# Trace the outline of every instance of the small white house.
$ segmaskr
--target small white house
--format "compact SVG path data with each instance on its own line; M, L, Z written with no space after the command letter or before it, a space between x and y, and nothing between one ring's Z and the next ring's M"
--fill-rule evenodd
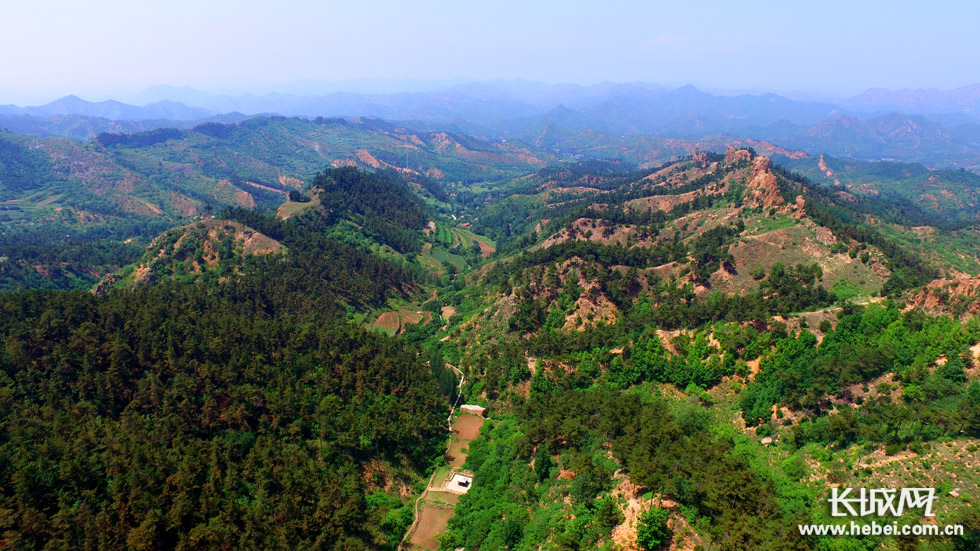
M456 473L452 478L447 485L447 490L455 493L464 494L469 490L472 484L472 477Z

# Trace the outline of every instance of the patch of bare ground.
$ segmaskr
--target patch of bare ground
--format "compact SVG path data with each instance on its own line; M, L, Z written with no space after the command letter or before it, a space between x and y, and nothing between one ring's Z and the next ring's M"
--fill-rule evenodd
M566 194L571 194L576 195L588 193L595 193L600 191L597 188L581 186L572 186L568 187L550 187L544 195L544 200L552 200L556 196Z
M387 493L396 492L403 497L410 497L413 493L411 489L406 485L404 481L389 475L391 467L384 462L374 459L364 466L363 473L364 480L367 487L371 491L383 490ZM379 484L377 473L382 475Z
M421 549L433 551L438 549L439 543L436 537L444 532L450 519L454 513L454 509L447 505L441 505L427 502L422 507L418 524L409 541L410 549Z
M381 162L376 158L372 154L366 150L357 150L355 154L358 160L362 163L373 168L381 168Z
M669 331L660 329L656 329L655 333L662 343L665 349L675 355L679 353L673 343L673 339L681 334L681 330L671 330Z
M229 203L246 208L254 208L256 204L252 195L238 188L230 180L220 180L213 186L211 196L220 201Z
M456 312L455 308L451 306L443 306L441 309L441 315L444 320L447 320L455 314Z
M693 191L675 195L658 195L630 200L625 204L629 207L640 210L652 211L656 210L668 212L682 204L689 203L702 194L700 191Z
M196 202L186 197L176 193L171 192L167 194L168 201L174 210L180 215L186 217L192 216L198 214L200 205Z
M388 311L380 314L373 324L374 326L391 331L397 331L400 326L400 321L397 312Z
M968 377L972 378L980 376L980 342L970 347L970 351L972 355L972 361L965 371Z
M918 457L918 454L908 450L904 450L895 454L890 456L886 454L885 447L883 446L870 453L855 460L853 467L856 469L865 468L870 468L875 469L887 464L895 462Z
M143 282L148 280L149 274L150 269L148 264L141 264L135 268L133 275L134 280L137 282Z
M468 414L461 414L453 421L453 433L451 441L446 453L449 466L453 468L460 468L465 463L468 447L471 442L476 439L485 421L484 418Z
M480 248L480 253L482 258L487 258L496 253L496 249L489 243L484 240L480 239L474 240L477 242Z
M129 197L124 199L123 200L123 209L136 214L147 215L159 215L163 213L161 209L145 200L134 197Z
M839 394L840 397L834 397L833 402L837 405L845 405L855 407L861 407L855 404L856 399L866 400L887 394L893 402L897 403L900 401L903 390L903 385L899 382L895 380L893 373L887 373L866 382L853 384L843 388Z
M664 279L669 279L673 276L679 276L685 267L685 265L679 263L675 261L676 262L670 262L656 267L646 268L643 270L644 274L652 274Z
M739 210L732 208L716 209L697 211L674 220L673 225L680 233L682 241L692 241L702 234L718 226L734 222L738 218ZM669 226L661 230L661 239L666 238L669 231L669 238L672 240L675 229Z
M400 331L404 331L407 326L410 325L421 323L425 318L422 312L403 309L399 309L397 312L401 320Z
M470 441L476 439L485 421L484 417L480 417L473 415L464 413L457 417L453 424L454 437L461 440Z
M659 170L647 176L645 179L649 180L658 181L663 180L669 177L672 172L681 170L683 166L681 163L674 163L667 167Z
M789 320L792 324L792 330L798 330L803 329L805 324L805 329L811 332L817 337L818 344L820 344L825 336L825 332L821 331L820 327L823 321L828 321L832 328L837 326L838 314L841 310L840 308L827 308L827 309L811 312L806 312L795 315Z
M424 325L428 323L432 320L432 316L429 312L409 310L404 308L393 311L384 312L374 321L372 325L386 330L395 332L396 334L404 332L409 325L421 323Z
M465 463L469 443L467 442L454 440L449 446L446 453L446 458L449 466L453 468L460 468Z
M538 359L534 357L527 357L527 366L532 376L536 374L537 371Z
M620 511L624 518L623 522L612 529L611 537L616 549L624 551L639 551L637 540L639 519L645 512L656 506L669 510L672 514L667 523L675 535L667 549L673 551L691 551L704 544L701 538L680 513L678 504L672 500L657 496L648 499L642 496L644 488L632 483L622 471L618 471L613 475L617 485L610 494L619 501Z
M297 178L283 175L279 175L278 180L280 184L285 186L297 188L298 189L303 187L303 181Z
M936 232L936 228L931 226L918 226L909 228L919 237L925 239L932 239Z
M282 245L277 241L253 230L248 229L240 224L235 223L235 230L234 238L242 240L242 248L243 254L250 256L252 255L267 254L278 252L282 249Z
M243 183L252 187L275 193L278 193L283 195L287 195L287 192L283 190L264 185L254 182L248 181L244 181Z

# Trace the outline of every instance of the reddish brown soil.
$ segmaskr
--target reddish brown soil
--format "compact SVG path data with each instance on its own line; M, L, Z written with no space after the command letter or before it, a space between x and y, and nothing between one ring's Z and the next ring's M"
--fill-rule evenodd
M422 508L418 525L409 542L417 549L421 549L434 550L438 549L439 543L436 539L436 536L441 535L445 530L449 520L453 515L454 511L452 508L426 503Z
M383 312L374 323L374 325L383 329L394 331L398 330L400 326L400 322L398 314L395 312Z
M465 462L467 455L467 453L463 450L468 448L469 442L467 441L461 441L455 440L450 443L447 453L449 466L453 468L460 468Z
M470 441L476 439L480 430L484 423L484 418L468 414L461 414L454 423L453 427L456 439Z

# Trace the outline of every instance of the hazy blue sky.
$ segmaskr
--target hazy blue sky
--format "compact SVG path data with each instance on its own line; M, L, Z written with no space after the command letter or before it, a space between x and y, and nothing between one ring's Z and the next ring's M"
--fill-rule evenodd
M980 4L972 2L750 1L727 2L579 1L500 0L477 2L427 0L319 2L306 1L198 0L33 0L4 3L0 48L0 103L42 103L71 92L92 99L130 94L156 84L185 85L212 91L270 91L301 79L339 81L361 78L520 78L550 82L648 81L672 85L691 83L703 88L806 90L835 94L853 94L872 86L953 88L980 80Z

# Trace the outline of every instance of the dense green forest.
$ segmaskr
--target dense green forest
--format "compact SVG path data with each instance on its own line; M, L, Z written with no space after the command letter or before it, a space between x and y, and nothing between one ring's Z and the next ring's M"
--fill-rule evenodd
M394 549L412 515L399 498L382 490L393 482L410 487L439 450L447 401L425 363L401 343L347 325L332 289L371 294L371 289L351 282L377 280L368 267L333 257L325 259L350 277L319 284L303 284L323 273L307 263L324 251L320 248L308 256L260 266L232 282L172 282L99 296L81 292L33 292L1 296L0 353L0 477L3 542L12 548L119 549L257 548ZM365 480L361 469L378 460L392 466L380 479Z
M369 174L352 167L346 167L321 172L313 180L312 187L318 190L322 208L332 216L340 218L349 217L352 221L362 224L370 236L400 252L417 252L420 248L418 233L427 221L426 210L419 198L411 192L403 179L394 171L382 171Z
M394 549L411 519L411 506L398 493L412 489L442 447L448 399L417 349L390 338L375 335L347 323L348 309L383 303L386 297L407 295L416 284L412 272L327 237L330 212L318 209L286 221L240 209L228 212L287 244L287 254L246 258L232 278L220 270L196 278L160 279L153 285L95 295L87 292L29 292L0 295L0 408L4 412L0 426L0 533L11 548L158 549L243 548ZM370 466L378 473L366 479L362 472Z

